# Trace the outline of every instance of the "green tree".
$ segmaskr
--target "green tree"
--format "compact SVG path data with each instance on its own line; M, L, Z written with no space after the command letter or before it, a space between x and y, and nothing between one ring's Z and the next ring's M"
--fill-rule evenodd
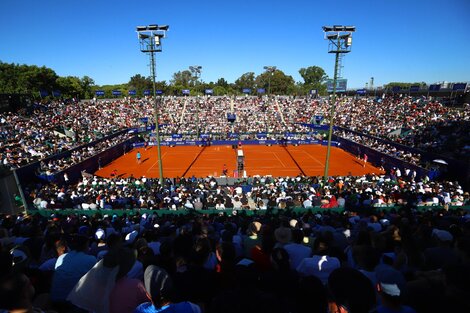
M270 84L270 90L272 94L290 94L295 93L295 82L291 75L287 75L282 71L278 69L271 73L267 71L262 73L256 77L256 88L264 88L267 92Z
M229 93L227 89L225 87L218 85L214 87L213 90L215 96L220 96L227 95Z
M128 89L131 90L135 89L136 90L138 95L143 95L145 89L146 90L152 90L152 81L150 77L145 77L139 74L135 74L137 75L132 76L129 81L128 84Z
M20 73L18 65L0 62L0 93L21 93L19 89L19 84L18 86Z
M416 82L412 83L406 82L391 82L383 86L385 88L383 89L394 88L392 87L397 86L401 87L401 89L409 89L410 86L421 86L419 87L424 88L428 85L424 82Z
M224 78L219 78L216 83L216 85L224 88L228 87L229 84L228 83Z
M171 84L175 86L179 85L185 87L185 88L189 88L190 87L190 83L193 81L193 77L191 72L189 70L185 70L183 71L179 71L173 74L173 77L171 81Z
M94 80L90 77L85 75L85 76L82 77L80 81L82 92L81 97L87 99L89 99L93 97L93 91L92 91L95 84Z
M127 96L128 87L127 84L117 84L115 85L109 85L95 86L93 93L97 90L103 90L105 93L104 97L107 98L114 98L115 96L111 94L113 90L117 90L121 91L122 95L121 97L126 96Z
M305 85L311 85L320 84L324 82L328 77L325 72L321 67L316 66L312 66L305 68L300 68L299 73L303 79Z
M298 84L297 89L299 93L304 95L308 94L312 90L317 90L318 94L323 95L327 94L326 87L325 83L328 78L325 72L321 67L315 66L308 67L299 69L299 73L302 77L304 81L303 84Z
M156 90L161 90L165 93L163 94L167 94L168 90L168 86L166 81L158 81L154 84L156 85ZM152 86L151 88L149 88L152 92L153 94L153 88Z
M68 97L79 97L84 94L84 92L82 86L82 82L79 77L73 76L68 76L66 77L58 77L56 81L57 86L60 91L61 91L63 96Z
M247 72L240 76L235 82L235 89L239 92L241 92L243 88L249 88L253 90L255 87L255 76L254 72Z

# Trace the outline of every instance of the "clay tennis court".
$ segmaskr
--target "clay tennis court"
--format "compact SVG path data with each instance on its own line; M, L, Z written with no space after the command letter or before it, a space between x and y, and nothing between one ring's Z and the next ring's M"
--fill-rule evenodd
M319 145L307 145L283 147L279 146L245 145L242 148L245 158L245 171L248 176L260 175L285 176L295 176L302 173L309 176L323 176L327 147ZM230 146L194 147L196 146L168 147L161 147L164 177L174 178L179 177L192 177L221 176L225 163L228 170L228 176L233 176L237 166L237 152ZM119 177L130 177L128 176L155 178L159 177L157 147L151 147L146 150L142 148L134 149L96 172L96 176L110 177L113 172ZM364 168L362 161L357 159L352 155L338 148L332 147L330 160L329 175L341 176L348 175L362 175L368 173L380 173L379 169L368 164ZM136 155L139 150L141 154L141 163L137 161Z

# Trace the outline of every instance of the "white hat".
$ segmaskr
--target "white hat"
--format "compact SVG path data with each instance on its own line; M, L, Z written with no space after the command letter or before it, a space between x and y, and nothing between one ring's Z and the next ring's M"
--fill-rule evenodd
M99 228L95 233L95 235L96 239L101 240L105 239L106 235L105 231L103 229Z
M135 230L131 232L126 235L125 240L126 244L133 244L135 240L138 235L138 232Z

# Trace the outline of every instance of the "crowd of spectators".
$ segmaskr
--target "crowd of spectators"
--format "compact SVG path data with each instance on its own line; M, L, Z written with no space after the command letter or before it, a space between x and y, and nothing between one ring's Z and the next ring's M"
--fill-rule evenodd
M447 107L435 100L424 98L414 98L406 97L387 97L376 100L371 99L355 100L348 99L341 101L337 109L337 120L338 125L360 132L431 152L444 154L454 157L460 154L463 148L470 144L468 137L468 127L470 120L470 106L466 105L462 108Z
M220 185L215 177L166 179L162 186L158 180L144 177L104 178L86 175L77 183L43 183L26 186L25 199L44 215L0 215L0 311L110 312L258 312L418 312L469 311L470 247L470 213L452 208L470 204L470 196L456 181L432 181L425 177L417 179L412 170L395 168L386 174L375 175L332 177L326 182L317 177L249 177L233 186ZM0 116L2 163L7 166L19 166L81 145L124 128L142 126L142 117L152 117L154 108L151 99L124 100L72 103L50 103L31 112L5 113ZM329 105L326 100L283 97L275 99L247 97L175 98L162 98L160 113L163 135L179 134L212 133L222 137L234 132L249 134L266 133L308 132L300 123L309 123L314 115L327 116ZM337 105L337 124L352 130L422 148L433 138L426 132L437 133L447 128L437 143L469 131L464 126L470 116L467 108L460 110L445 107L434 101L404 97L377 100L343 98ZM69 158L41 163L42 173L53 174L126 139L127 134L74 151ZM414 163L420 158L364 136L344 132L339 135ZM290 208L323 208L319 213L294 213ZM391 137L390 132L403 128L410 130L404 137ZM151 209L154 213L135 214L128 210ZM233 124L227 121L227 111L238 116ZM174 210L176 214L158 216L159 210ZM62 215L62 209L78 209L76 214ZM127 209L122 216L115 215L111 209ZM203 209L221 210L216 214L202 214ZM226 215L226 209L238 210L238 214ZM416 206L429 206L429 210L416 210ZM94 213L82 215L78 210ZM455 125L459 131L449 131Z
M287 132L294 133L305 133L310 129L294 123L286 123L283 119L282 114L279 110L279 106L276 99L269 99L265 97L238 97L234 98L228 97L217 97L203 98L193 97L191 98L172 98L165 100L179 108L184 108L179 112L171 111L178 117L171 119L163 119L163 134L168 133L175 133L191 135L196 135L199 130L199 134L212 134L213 138L227 138L228 133L249 134L253 139L257 133L283 134ZM228 121L227 117L227 113L235 113L236 119L233 123Z
M337 136L344 138L371 148L375 150L396 158L403 160L411 164L424 167L421 161L421 155L418 153L414 153L407 151L402 150L393 145L383 141L379 140L373 138L348 131L343 130L336 133Z
M37 175L52 176L68 168L73 165L78 164L86 159L102 152L113 146L133 137L133 134L123 133L112 138L99 141L94 144L93 143L79 149L73 150L70 154L63 157L49 160L47 161L41 160Z
M457 158L464 158L468 160L468 151L470 144L469 134L470 116L470 106L466 105L461 108L449 107L445 106L435 99L423 97L417 98L406 96L388 96L377 99L371 98L339 98L335 110L335 125L355 131L412 147ZM280 103L282 111L287 121L302 123L308 122L316 115L322 115L329 121L329 102L321 99L317 100L284 98ZM397 151L389 144L380 144L361 135L361 139L367 144L372 143L378 148L396 155ZM408 155L406 159L417 161L418 155ZM351 138L350 132L347 136Z
M0 215L0 309L7 311L104 312L257 312L348 312L352 313L375 312L468 312L470 261L470 215L463 210L451 211L441 210L415 211L404 208L380 213L356 213L349 211L338 213L328 210L315 214L309 212L296 215L287 211L283 213L248 216L243 214L228 216L223 214L203 215L199 214L179 215L136 214L112 215L103 211L92 216L77 214L61 215L59 211L44 217L40 215ZM296 180L271 180L265 177L253 183L267 193L294 184ZM349 178L341 189L349 190L363 185L360 178ZM175 186L180 194L191 185L205 185L201 182L181 182ZM329 190L339 189L340 180L329 183ZM440 187L421 185L431 194ZM371 177L367 177L370 189L377 190Z
M147 123L151 123L154 112L154 103L151 98L135 99L125 98L113 100L98 100L66 103L58 101L21 110L15 113L1 113L0 118L0 153L3 167L19 167L27 164L90 142L125 128L144 126L143 118L147 118ZM301 123L312 123L314 116L322 116L324 121L329 121L329 100L319 99L284 97L269 98L265 97L163 97L159 103L161 135L168 140L173 139L172 135L177 134L181 135L180 140L190 138L195 139L197 134L209 134L212 139L229 139L232 133L242 134L242 139L254 139L261 134L266 134L266 139L277 139L287 136L298 139L317 138L318 134ZM425 98L414 98L406 97L384 97L379 99L365 98L342 98L337 102L335 124L362 133L393 141L417 148L449 155L455 157L466 157L470 145L468 133L470 118L470 109L468 105L463 108L453 108L444 106L437 101ZM356 139L380 149L402 157L414 163L419 162L419 157L398 151L390 145L377 143L362 137ZM227 113L234 113L237 119L232 123L227 118Z
M232 209L265 210L269 208L283 209L297 207L345 208L349 209L364 206L382 207L402 205L434 206L441 205L469 205L469 194L456 182L435 182L425 178L416 181L414 172L406 169L402 173L400 169L394 169L391 175L381 175L371 174L358 177L350 176L332 178L327 184L317 177L306 177L302 176L273 178L268 176L249 177L235 186L221 186L214 177L198 178L185 178L167 179L163 187L159 184L159 180L144 177L138 178L105 178L85 176L77 185L61 185L49 184L33 186L26 192L31 203L38 209L83 209L87 210L126 209L162 209L171 210ZM250 186L243 190L242 185Z
M469 159L470 145L469 133L470 125L470 119L467 117L466 119L456 120L448 120L429 125L427 127L418 130L398 140L400 143L409 146L413 146L420 149L449 156L453 158L467 160Z
M128 109L125 102L116 101L112 102L100 103L87 102L73 103L53 102L21 110L15 113L4 113L0 115L0 126L1 130L0 151L3 166L13 167L19 167L74 148L133 125L133 119L137 118L138 114Z

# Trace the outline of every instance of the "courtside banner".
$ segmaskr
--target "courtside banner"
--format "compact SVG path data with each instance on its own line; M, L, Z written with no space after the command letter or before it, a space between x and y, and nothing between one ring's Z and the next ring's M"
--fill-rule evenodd
M434 85L430 85L428 90L431 91L439 91L441 86L439 85L441 84L432 84Z
M461 90L465 90L467 85L466 83L457 83L453 85L453 89L451 90L456 91Z

